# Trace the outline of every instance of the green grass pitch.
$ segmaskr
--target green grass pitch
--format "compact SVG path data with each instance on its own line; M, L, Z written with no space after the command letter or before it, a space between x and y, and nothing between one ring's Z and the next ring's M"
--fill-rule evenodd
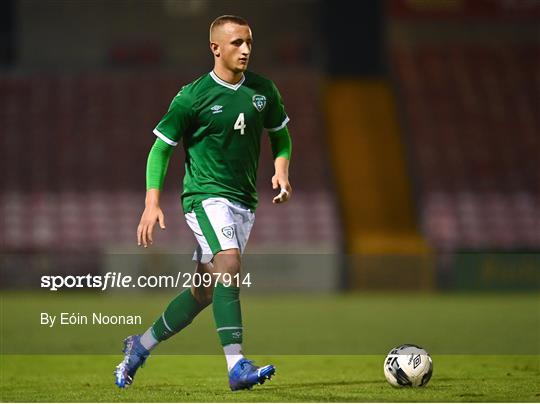
M0 392L2 402L312 402L490 401L540 402L539 309L537 294L480 295L364 294L314 296L246 296L242 299L246 337L245 349L258 364L273 363L278 372L272 380L250 391L232 392L228 389L225 365L213 327L211 313L208 309L186 330L158 348L138 374L132 387L124 390L115 387L112 371L122 357L119 351L121 339L128 334L146 328L170 298L169 294L144 294L136 297L115 295L2 293L2 356L0 366ZM396 345L413 342L424 346L431 352L434 363L434 377L424 389L393 389L384 379L382 365L386 351ZM39 325L39 311L54 311L140 312L144 320L144 326L99 326L49 328Z
M538 357L528 356L434 356L435 371L433 378L425 388L411 389L396 389L387 384L382 374L381 356L286 356L273 358L279 372L272 380L249 391L232 392L228 390L224 361L221 356L192 356L156 355L150 358L146 366L140 370L133 386L122 391L113 385L112 369L119 358L107 355L61 356L9 356L4 358L2 368L2 401L79 402L189 402L193 401L218 402L297 402L428 401L503 401L540 401L539 370ZM268 358L255 356L262 364Z

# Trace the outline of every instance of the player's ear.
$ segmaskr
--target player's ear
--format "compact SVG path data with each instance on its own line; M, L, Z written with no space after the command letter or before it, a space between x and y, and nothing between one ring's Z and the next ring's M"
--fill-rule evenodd
M210 43L210 48L214 56L218 57L220 56L219 45L217 43L211 42Z

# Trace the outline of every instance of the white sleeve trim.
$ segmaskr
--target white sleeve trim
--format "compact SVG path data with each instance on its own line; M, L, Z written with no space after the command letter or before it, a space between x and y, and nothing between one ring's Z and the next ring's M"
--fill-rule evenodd
M282 123L282 124L277 127L273 128L265 128L270 132L274 132L283 129L287 124L290 120L288 116L286 116L286 117Z
M172 146L177 146L179 142L175 142L170 139L163 134L156 128L152 131L155 135L166 143Z

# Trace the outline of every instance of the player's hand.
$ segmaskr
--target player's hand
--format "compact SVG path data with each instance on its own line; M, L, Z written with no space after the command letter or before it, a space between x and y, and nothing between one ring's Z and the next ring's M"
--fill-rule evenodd
M286 202L291 198L292 194L292 188L287 177L283 175L276 174L272 178L272 185L274 190L280 189L279 194L274 197L272 201L273 204L278 204Z
M153 244L153 230L156 223L159 223L160 229L165 229L164 215L160 207L156 205L146 207L141 217L140 222L137 229L137 238L138 246L143 246L147 248L149 244Z

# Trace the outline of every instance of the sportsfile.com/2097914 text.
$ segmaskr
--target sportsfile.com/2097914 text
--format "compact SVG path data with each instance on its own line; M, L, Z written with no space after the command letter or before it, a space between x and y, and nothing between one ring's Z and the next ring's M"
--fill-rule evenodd
M249 273L232 275L228 273L197 273L179 272L175 275L143 275L134 277L115 272L108 272L103 275L94 275L90 274L82 275L45 275L41 276L40 288L45 288L51 291L57 291L63 288L88 288L99 289L103 291L113 288L168 288L207 287L214 286L219 282L227 287L232 286L238 287L242 286L251 287L252 285L251 278Z

